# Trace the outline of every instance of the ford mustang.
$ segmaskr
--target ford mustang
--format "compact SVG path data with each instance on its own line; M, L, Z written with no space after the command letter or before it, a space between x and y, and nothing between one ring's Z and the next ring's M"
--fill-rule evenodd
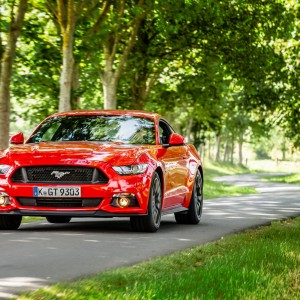
M162 214L174 214L176 222L182 224L198 224L201 218L203 202L203 171L201 161L194 146L184 143L184 137L178 134L163 117L157 114L138 111L75 111L55 114L45 119L25 142L23 133L15 134L10 140L11 146L0 153L0 230L15 230L19 228L23 216L43 216L51 223L69 223L72 217L129 217L132 229L136 231L154 232L159 229Z

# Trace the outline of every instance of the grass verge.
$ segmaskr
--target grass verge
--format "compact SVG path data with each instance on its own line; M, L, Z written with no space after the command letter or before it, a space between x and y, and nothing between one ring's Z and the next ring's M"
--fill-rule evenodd
M279 182L295 184L300 184L300 173L296 173L298 174L294 174L278 176L268 177L269 176L263 177L264 180L274 182Z
M263 227L256 229L248 230L243 234L229 236L219 241L210 243L157 259L128 268L123 268L103 273L96 276L69 283L60 283L19 297L18 299L42 299L46 300L55 299L128 299L132 300L137 299L290 299L300 299L300 283L299 268L300 256L299 252L300 246L299 238L300 234L300 218L273 223L271 227Z
M37 221L45 220L45 218L43 217L34 217L24 216L22 219L22 223L36 222Z
M213 181L213 178L220 176L238 174L251 173L251 171L245 167L241 165L236 165L227 163L215 163L213 164L208 162L204 166L204 199L208 199L224 197L237 196L245 194L253 194L257 193L256 189L250 187L234 186L218 182Z

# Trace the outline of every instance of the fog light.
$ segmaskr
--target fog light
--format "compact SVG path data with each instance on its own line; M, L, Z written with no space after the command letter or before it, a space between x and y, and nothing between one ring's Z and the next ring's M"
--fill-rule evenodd
M9 197L6 193L2 192L0 194L0 206L5 206L9 204L10 204L9 199Z
M120 197L122 198L118 198L117 201L118 206L123 207L128 207L130 204L130 199L126 197Z
M117 207L123 208L130 207L139 207L138 202L134 194L126 193L122 194L115 194L112 199L111 205Z

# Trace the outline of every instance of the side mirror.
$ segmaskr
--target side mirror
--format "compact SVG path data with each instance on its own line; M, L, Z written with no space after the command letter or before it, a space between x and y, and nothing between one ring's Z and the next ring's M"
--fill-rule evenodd
M10 144L23 144L24 142L24 136L22 132L20 133L19 133L15 135L10 138Z
M182 145L184 144L184 140L185 138L179 134L175 133L172 133L169 139L169 145L171 146Z

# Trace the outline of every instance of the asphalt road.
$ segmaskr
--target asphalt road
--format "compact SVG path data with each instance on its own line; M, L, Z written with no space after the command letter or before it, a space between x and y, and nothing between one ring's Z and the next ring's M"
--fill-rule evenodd
M7 299L23 291L32 290L59 281L69 281L87 275L121 266L125 266L207 242L219 239L226 235L237 232L250 227L267 224L274 220L300 215L300 186L284 184L261 182L258 175L234 175L220 178L216 180L233 184L251 186L256 188L260 194L220 199L208 200L204 202L203 217L199 225L177 225L173 216L164 216L159 232L152 234L147 234L131 232L128 219L74 219L67 225L50 224L45 221L23 224L18 231L0 231L0 299Z

